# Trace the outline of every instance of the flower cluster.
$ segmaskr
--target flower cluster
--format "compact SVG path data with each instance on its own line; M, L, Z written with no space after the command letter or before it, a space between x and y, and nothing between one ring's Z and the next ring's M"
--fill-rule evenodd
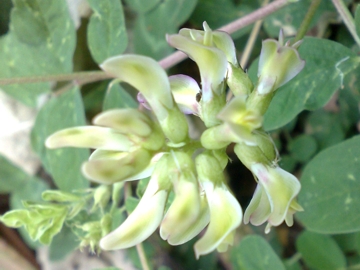
M184 52L198 64L201 77L201 89L195 80L185 75L168 76L157 62L147 57L135 55L121 55L106 60L100 67L121 81L131 85L139 91L138 100L146 108L151 109L152 113L131 109L117 109L103 112L93 119L93 126L76 127L58 131L47 139L46 146L50 148L65 147L82 147L96 149L82 168L83 174L89 179L102 184L111 184L150 177L149 183L137 207L120 226L100 240L100 247L105 250L120 249L131 247L145 240L160 226L160 237L172 245L180 245L192 239L206 228L205 234L194 245L196 257L209 253L216 249L221 252L232 244L235 232L242 220L242 209L226 184L224 173L228 160L225 149L231 143L235 143L235 152L244 165L252 171L258 183L254 196L244 215L244 222L259 225L268 222L266 232L285 221L290 227L293 222L293 213L303 210L295 199L300 190L300 184L296 177L277 166L277 152L271 138L262 129L263 116L276 89L290 80L300 72L304 65L296 49L299 45L283 44L282 33L278 41L264 40L260 58L258 74L259 79L255 87L237 62L234 43L226 32L212 31L205 22L203 31L182 28L178 34L166 36L170 45ZM189 139L186 113L199 116L207 128L198 140ZM235 97L227 103L226 98L227 86ZM170 206L166 207L171 191L176 195ZM201 92L201 100L197 98Z

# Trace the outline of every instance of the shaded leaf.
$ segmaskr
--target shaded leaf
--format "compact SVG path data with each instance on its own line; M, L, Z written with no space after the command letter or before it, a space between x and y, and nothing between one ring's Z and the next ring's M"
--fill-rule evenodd
M137 53L146 55L154 58L158 60L163 57L171 53L173 50L167 43L165 39L165 34L172 34L177 32L179 27L186 21L194 9L197 1L191 0L169 0L165 1L162 1L147 13L143 14L139 14L134 26L134 45Z
M58 261L62 260L70 253L76 249L79 245L79 241L77 236L73 233L71 229L66 226L64 226L59 234L56 235L53 239L50 245L49 250L49 257L51 261Z
M99 64L109 57L121 54L127 46L128 41L125 24L122 6L121 2L117 0L105 0L101 1L95 0L87 0L94 13L91 16L87 31L89 49L95 61Z
M299 136L298 136L293 140L290 142L288 146L291 156L295 159L300 162L305 162L311 158L316 152L317 148L317 143L315 139L311 136L309 135L303 134Z
M106 91L105 97L103 105L103 111L107 110L119 108L137 108L138 106L137 102L131 97L131 95L126 92L120 84L114 83L116 84L112 84L110 88Z
M73 148L63 148L52 150L46 148L44 144L47 137L56 131L70 127L85 125L85 119L82 101L79 91L76 87L60 96L52 99L44 105L40 111L31 134L33 147L40 157L45 168L53 177L54 181L60 190L72 192L72 190L85 188L89 186L89 182L82 176L80 169L82 163L88 159L89 151L85 149Z
M201 27L203 22L206 21L212 29L216 29L221 27L229 23L250 13L254 8L249 5L251 2L250 0L248 4L243 4L243 0L241 4L234 4L234 1L230 0L199 0L199 1L193 13L190 18L191 22ZM239 30L232 34L232 38L238 38L249 32L251 30L251 26L248 26L240 30ZM252 1L253 3L256 1Z
M27 182L32 181L41 181L41 180L29 175L6 158L4 156L0 155L0 193L8 193L15 192L23 188L23 186L27 184Z
M315 233L307 231L304 231L298 238L296 242L296 246L298 251L302 254L302 257L305 262L311 269L324 270L324 269L331 270L335 270L342 269L346 266L346 262L345 257L341 250L335 241L329 236Z
M287 35L295 36L303 20L312 1L313 0L303 0L301 1L294 1L277 11L265 18L264 23L264 28L270 37L277 37L279 33L281 27ZM336 18L337 14L335 9L330 1L321 1L311 21L310 28L317 24L322 19L327 19L324 14L325 12L329 18L332 14L332 18Z
M70 17L66 1L54 1L40 0L36 1L28 0L15 0L11 16L10 32L0 40L0 62L3 63L3 67L0 71L0 78L7 78L25 76L66 73L72 71L72 59L76 41L75 30L73 23ZM50 92L50 83L37 83L35 84L16 84L3 86L0 88L13 97L30 106L36 106L38 101L38 97L41 93Z
M251 270L259 270L263 269L266 270L270 269L285 270L285 268L283 264L279 258L265 239L260 236L256 235L249 235L242 240L238 246L233 248L231 252L231 261L233 265L236 269Z
M308 118L305 126L307 134L311 134L316 140L320 150L321 150L338 143L344 140L345 136L344 132L342 128L340 120L337 114L330 113L323 110L317 110L319 111L312 112Z

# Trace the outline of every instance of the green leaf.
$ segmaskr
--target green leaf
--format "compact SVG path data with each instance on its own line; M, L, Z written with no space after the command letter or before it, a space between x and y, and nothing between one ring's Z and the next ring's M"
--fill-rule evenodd
M59 234L56 235L53 239L50 245L49 250L49 257L51 261L60 261L64 259L65 257L79 246L79 241L77 236L73 233L71 229L66 226L64 226Z
M138 106L137 102L124 90L122 86L117 83L113 83L115 84L111 84L106 92L104 101L103 106L103 111L107 110L119 108L137 108Z
M128 41L125 24L123 11L121 1L117 0L104 0L100 1L96 0L87 0L94 13L91 16L87 31L89 49L95 61L100 64L107 58L121 54L125 49L127 47Z
M139 0L125 0L126 4L132 9L136 12L142 14L150 11L162 1L160 0L149 0L145 1Z
M166 34L176 33L178 29L188 18L195 8L197 1L191 0L169 0L165 1L161 1L155 8L144 14L139 14L134 26L134 45L137 53L146 55L154 58L157 60L171 53L173 50L167 43L165 39Z
M339 144L324 150L312 159L305 168L301 179L302 189L299 195L299 202L303 207L305 211L297 214L297 217L307 229L315 232L332 234L343 233L348 233L360 230L360 212L359 214L360 202L360 136L356 136Z
M37 181L38 179L29 175L21 169L15 165L6 158L4 156L0 155L0 193L8 193L15 192L18 190L23 188L23 185L25 185L27 181L33 181L31 180Z
M337 114L330 113L323 110L317 110L319 111L312 112L308 118L306 124L306 129L307 133L312 135L316 140L320 150L324 149L335 144L339 143L344 140L345 135L343 130L341 124L340 120Z
M70 192L76 189L83 189L89 187L89 182L82 175L80 169L82 163L88 159L89 153L88 149L68 148L63 148L52 150L46 148L44 142L48 136L59 130L70 127L85 125L85 118L82 101L78 88L73 88L60 96L53 98L44 105L40 111L31 134L33 147L40 157L46 170L51 174L56 184L60 190Z
M358 254L360 254L360 232L358 232L357 234L356 232L355 241L355 246Z
M344 255L335 241L330 236L324 235L319 234L307 231L304 231L298 238L296 242L296 246L298 251L302 254L302 257L306 264L312 269L323 270L325 269L330 270L334 270L343 269L346 265L346 261Z
M272 130L280 127L291 121L294 117L303 110L315 110L325 105L330 99L334 92L342 86L344 76L356 68L359 64L360 58L355 56L353 52L344 46L332 41L314 38L305 38L305 39L299 50L301 56L306 62L305 68L293 79L278 90L273 99L268 110L265 115L264 126L265 130ZM255 73L255 67L252 67L252 73Z
M344 253L348 253L351 252L356 251L356 238L359 233L349 233L347 234L340 234L334 235L332 236L335 241L336 241L340 248Z
M305 162L311 158L316 152L317 148L317 143L315 139L311 136L309 135L303 134L299 136L298 136L292 141L290 142L288 146L291 156L296 160L300 162Z
M265 18L264 23L264 28L268 35L272 37L278 37L280 28L284 30L286 34L295 36L303 20L312 1L313 0L304 0L298 1L289 4ZM332 5L331 1L321 1L319 6L316 11L310 25L310 28L317 24L320 19L324 20L331 17L329 16L334 13L333 17L336 17L336 11ZM323 25L325 23L319 22L319 25ZM328 17L326 18L323 13L326 13Z
M202 26L202 24L205 20L213 30L221 27L235 20L248 14L255 9L247 4L243 4L243 0L241 4L234 4L234 1L230 0L199 0L198 4L190 18L191 22L199 26ZM251 26L248 26L232 34L233 38L238 38L249 32L251 30Z
M75 47L76 36L73 23L70 17L66 1L54 1L40 0L36 1L28 0L13 0L14 6L11 16L10 32L0 40L0 61L2 65L0 72L0 78L7 78L24 76L54 74L72 72L72 59ZM38 97L41 93L50 92L50 83L37 83L35 84L18 84L2 86L1 89L13 97L30 106L36 106L38 101Z
M355 15L355 22L356 32L359 37L360 37L360 5L358 4L356 8Z
M266 270L270 269L285 270L284 265L268 243L261 236L255 235L249 235L242 240L238 246L233 248L231 252L231 261L233 265L236 269L249 270Z
M125 202L125 207L127 212L130 213L134 211L138 204L140 200L138 198L132 197L128 197Z
M279 166L285 170L291 172L295 169L297 163L296 159L289 155L285 155L287 154L281 156L281 160L279 162Z

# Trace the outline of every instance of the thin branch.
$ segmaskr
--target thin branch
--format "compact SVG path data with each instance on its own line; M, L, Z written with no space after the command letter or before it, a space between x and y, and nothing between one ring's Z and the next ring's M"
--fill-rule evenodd
M78 81L79 84L82 84L111 78L111 76L102 71L86 71L82 72L77 72L69 74L44 75L24 77L4 78L0 79L0 85L18 84L31 83L37 83L55 81L59 82L62 81Z
M244 69L247 64L251 53L257 37L259 32L260 31L263 20L258 20L255 24L251 32L246 45L243 53L240 60L240 66ZM233 95L232 91L229 91L227 95L226 100L230 100L231 99ZM262 5L264 6L267 5L267 4L269 0L265 0Z
M308 10L297 32L297 34L294 40L294 43L300 40L304 37L307 32L311 22L318 7L321 1L322 0L313 0L310 5Z
M258 20L262 19L280 9L289 3L289 0L277 0L249 14L218 29L219 30L227 32L230 34L234 33L239 30L257 21ZM178 51L159 61L159 63L165 70L173 66L187 58L187 55Z
M112 78L111 76L102 71L90 71L88 72L80 72L69 74L48 75L36 76L22 77L8 78L0 79L0 85L18 84L31 83L46 82L55 81L76 81L80 85L106 79ZM219 30L225 31L231 34L251 24L260 19L262 19L280 9L284 6L288 4L291 0L277 0L245 16L218 29ZM179 51L178 51L159 61L159 63L165 70L173 66L187 58L185 54Z
M353 18L350 12L347 7L342 0L332 0L333 3L339 14L344 22L350 33L353 37L356 43L360 46L360 39L356 32L355 23Z

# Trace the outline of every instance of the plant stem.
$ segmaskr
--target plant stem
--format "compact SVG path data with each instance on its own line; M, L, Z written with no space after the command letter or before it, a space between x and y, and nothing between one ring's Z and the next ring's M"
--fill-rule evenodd
M136 247L140 260L143 270L150 270L147 260L143 247L144 246L140 243L141 244L137 244Z
M337 10L339 14L344 22L350 33L353 37L356 43L360 46L360 39L356 32L355 23L353 18L350 12L347 7L342 0L332 0L333 4Z
M246 66L250 57L250 55L252 51L257 37L261 27L263 21L262 20L258 20L255 24L252 30L248 39L243 53L240 60L240 66L244 69ZM233 95L232 91L229 91L227 95L226 100L230 100L231 99ZM267 4L269 0L264 0L264 1L262 4L263 6Z
M83 72L78 72L67 74L46 75L34 76L24 77L6 78L0 79L0 85L18 84L31 83L35 83L55 81L59 82L62 81L77 81L78 84L82 84L111 78L111 76L102 71L85 71Z
M36 76L22 77L8 78L0 79L0 85L18 84L31 83L46 82L55 81L76 81L76 83L80 85L106 79L113 78L109 75L102 71L91 71L87 72L79 72L68 74L48 75ZM251 24L260 19L262 19L280 9L289 3L289 0L277 0L249 14L218 29L218 30L225 31L231 34ZM173 66L187 58L187 55L179 51L178 51L163 59L158 62L165 70Z
M311 22L318 7L321 1L322 0L313 0L310 5L308 10L297 32L297 34L294 40L294 43L302 39L304 39L303 38L307 32Z
M302 258L302 254L298 252L294 254L287 262L288 265L290 266L294 264Z

